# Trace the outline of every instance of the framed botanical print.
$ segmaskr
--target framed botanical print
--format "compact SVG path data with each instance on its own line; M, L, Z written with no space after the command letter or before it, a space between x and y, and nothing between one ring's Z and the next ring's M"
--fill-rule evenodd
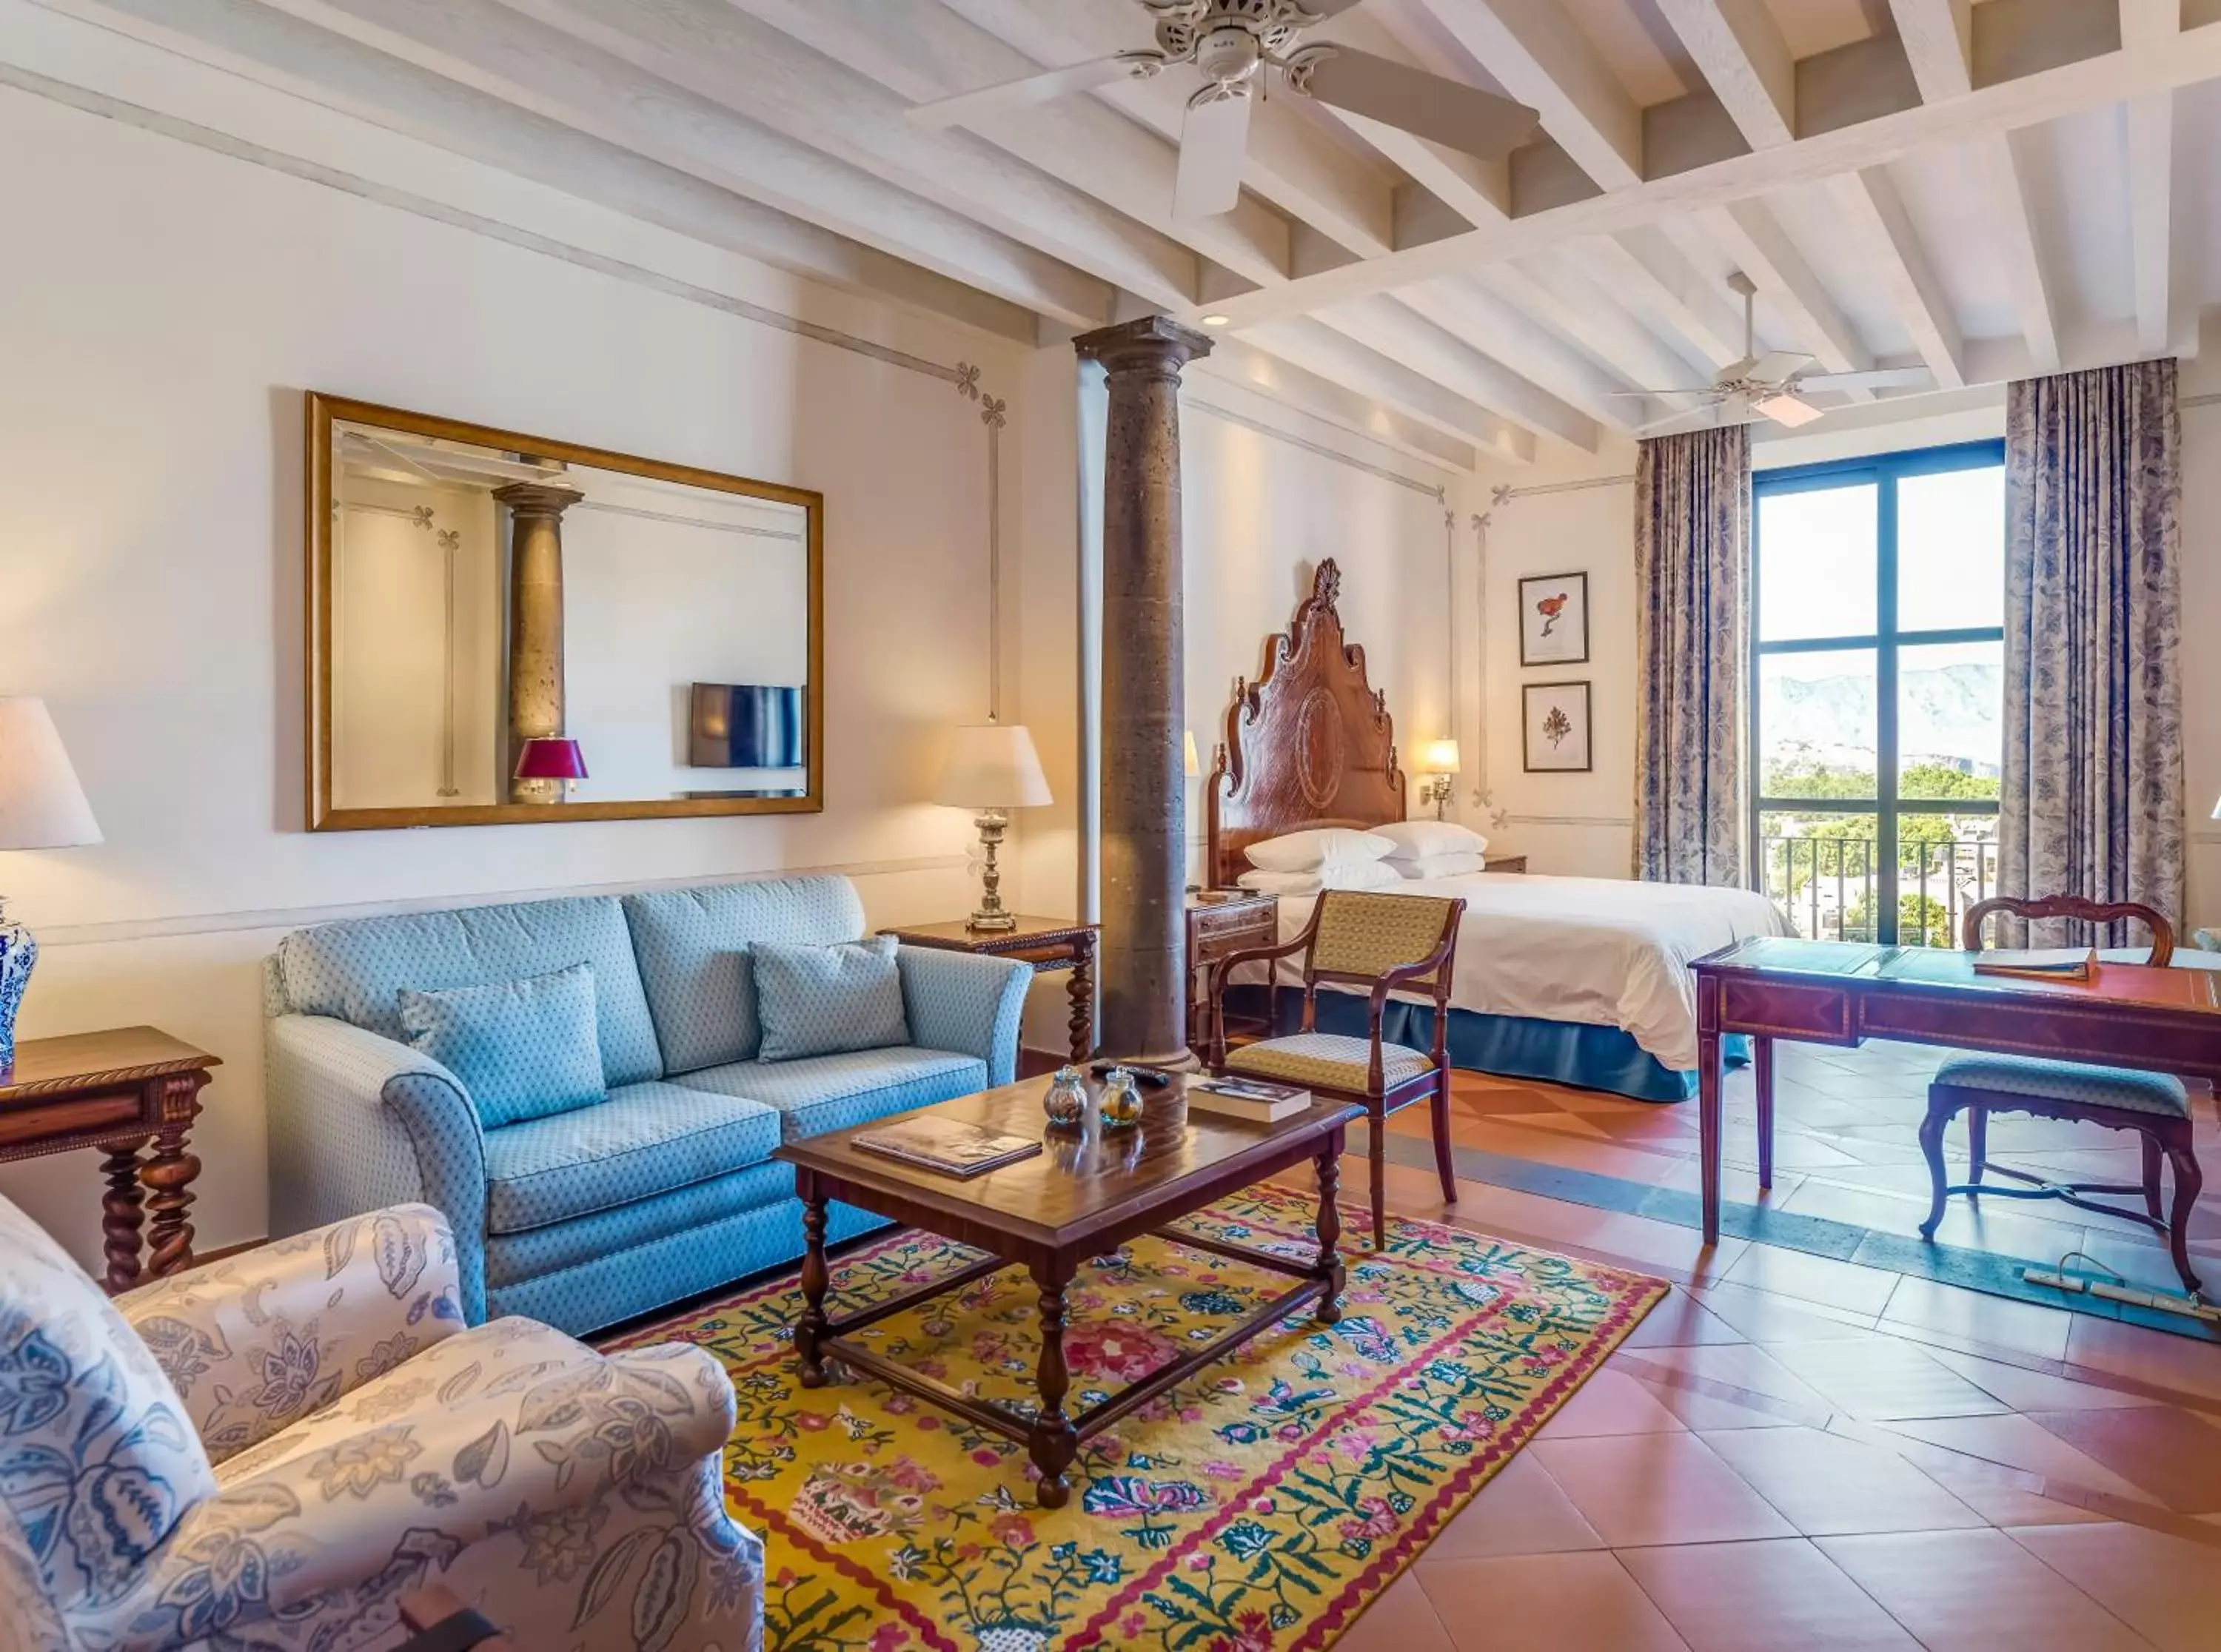
M1526 684L1523 688L1523 746L1525 771L1532 773L1588 772L1592 770L1591 683L1583 681Z
M1583 572L1521 578L1518 583L1520 623L1520 663L1523 667L1586 663L1590 658L1587 576Z

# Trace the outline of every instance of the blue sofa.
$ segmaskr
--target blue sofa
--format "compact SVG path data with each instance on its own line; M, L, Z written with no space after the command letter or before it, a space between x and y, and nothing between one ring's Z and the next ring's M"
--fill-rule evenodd
M582 1335L798 1256L803 1236L791 1169L768 1157L779 1144L1011 1082L1029 968L1007 960L904 947L897 954L910 1044L774 1063L762 1063L749 946L760 939L824 945L864 934L862 905L845 878L805 877L478 907L335 923L290 934L265 969L272 1237L283 1237L391 1205L425 1201L446 1215L458 1238L464 1309L470 1321L516 1314ZM439 990L532 977L585 961L592 969L606 1100L568 1113L485 1129L461 1081L404 1042L397 1000L402 989ZM838 1204L829 1213L829 1237L843 1239L879 1220Z

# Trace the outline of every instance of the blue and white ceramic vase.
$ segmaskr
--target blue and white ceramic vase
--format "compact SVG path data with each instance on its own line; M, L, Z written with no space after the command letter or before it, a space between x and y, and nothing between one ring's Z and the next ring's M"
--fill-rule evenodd
M16 1026L18 1012L37 956L37 944L30 932L0 908L0 1076L12 1075L16 1051Z

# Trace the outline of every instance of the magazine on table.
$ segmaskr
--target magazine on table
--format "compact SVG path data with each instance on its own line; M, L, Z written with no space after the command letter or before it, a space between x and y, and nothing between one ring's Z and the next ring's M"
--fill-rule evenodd
M960 1178L969 1178L1042 1152L1039 1139L991 1131L969 1122L925 1115L852 1137L849 1143L859 1150L877 1154Z

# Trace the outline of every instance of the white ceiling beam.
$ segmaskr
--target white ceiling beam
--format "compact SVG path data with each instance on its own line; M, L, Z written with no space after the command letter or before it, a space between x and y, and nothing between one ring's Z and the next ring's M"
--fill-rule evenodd
M1830 193L1872 264L1874 273L1912 337L1918 351L1942 389L1955 389L1966 384L1962 338L1947 297L1935 277L1898 191L1883 166L1875 165L1830 179Z
M1597 421L1481 353L1393 296L1377 296L1321 311L1316 320L1487 409L1538 434L1552 436L1585 452L1595 452L1600 438Z
M1477 454L1469 442L1447 435L1435 427L1410 417L1238 339L1221 337L1211 355L1191 365L1184 377L1183 399L1204 392L1204 381L1221 380L1267 395L1277 403L1430 464L1469 471L1476 466Z
M1362 258L1380 257L1395 249L1393 180L1280 100L1271 100L1254 111L1244 184L1265 199L1342 248ZM979 28L990 31L1043 67L1059 66L1151 43L1146 16L1138 8L1098 0L940 0L949 9ZM1096 97L1176 144L1193 84L1167 76L1141 82L1122 82L1100 90ZM898 0L903 7L929 4L932 0Z
M1484 346L1486 353L1601 423L1619 429L1632 428L1639 404L1614 395L1634 387L1630 383L1602 369L1592 358L1509 302L1469 282L1448 278L1403 289L1395 297L1451 334Z
M1588 352L1633 389L1676 390L1699 388L1711 377L1711 368L1688 361L1663 343L1589 279L1561 252L1541 253L1526 267L1508 263L1493 265L1474 272L1472 284L1516 306ZM1692 405L1685 396L1658 398L1676 410ZM1642 403L1629 402L1625 416L1639 420Z
M1060 261L752 123L706 111L638 110L632 118L572 123L554 116L536 99L518 103L401 54L390 54L266 7L232 0L41 0L52 9L91 22L735 252L848 285L910 287L890 265L914 265L924 283L909 296L931 308L968 312L967 290L1077 327L1103 324L1112 314L1113 289ZM730 164L743 154L749 163L744 174Z
M1759 201L1750 201L1704 212L1700 222L1788 321L1799 344L1829 372L1865 371L1874 365L1870 352L1770 209Z
M2174 97L2170 91L2128 99L2124 112L2125 158L2130 202L2137 343L2142 354L2166 354L2173 334L2173 258ZM2166 50L2182 26L2180 0L2120 0L2120 21L2124 50L2149 52Z
M1179 219L1173 212L1178 149L1092 97L1073 95L1044 109L998 115L966 123L977 135L1124 215L1215 259L1248 281L1262 284L1285 280L1290 273L1289 225L1253 198L1243 197L1230 212L1202 218ZM891 9L878 0L729 0L729 3L917 103L1023 77L1038 68L1031 60L942 5L921 3Z
M2009 134L1996 134L1976 139L1967 148L1979 196L1988 203L1999 250L2032 365L2039 373L2057 372L2061 360L2055 307L2035 234L2030 197ZM1899 36L1924 101L1931 103L1965 96L1973 90L1972 9L1968 0L1890 0Z
M1639 109L1570 13L1555 0L1420 0L1447 32L1514 97L1541 111L1542 128L1600 188L1609 191L1630 187L1642 181L1643 168L1642 120Z
M942 206L983 219L998 230L1157 303L1187 309L1196 300L1201 271L1195 253L1034 171L970 134L919 131L894 95L712 0L643 10L616 0L589 0L561 9L566 28L550 27L547 5L529 16L487 0L270 0L285 10L585 129L675 127L691 136L691 151L744 166L750 147L746 134L719 130L735 113Z
M1762 0L1657 0L1658 7L1753 150L1793 143L1797 131L1795 61L1780 29Z
M1314 320L1292 319L1273 322L1244 334L1246 340L1304 369L1431 426L1491 455L1520 463L1533 463L1537 439L1530 431Z
M1577 244L1590 268L1602 274L1608 286L1670 336L1685 343L1700 358L1722 367L1743 354L1742 316L1725 289L1717 280L1699 275L1661 228L1647 228L1620 237L1600 237Z

